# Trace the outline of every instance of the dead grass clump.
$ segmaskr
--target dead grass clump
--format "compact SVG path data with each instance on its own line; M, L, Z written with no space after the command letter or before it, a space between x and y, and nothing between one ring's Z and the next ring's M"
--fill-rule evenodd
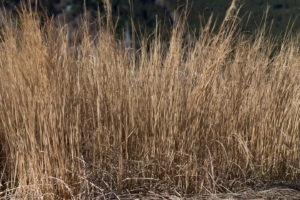
M85 27L82 32L84 36L78 43L71 44L65 35L69 35L67 27L54 27L50 21L42 28L35 14L24 12L19 15L19 24L14 25L5 18L0 47L0 118L2 193L7 198L18 197L31 199L32 195L49 199L66 198L80 198L104 195L113 195L113 192L138 189L163 190L180 193L210 193L233 190L238 187L263 182L299 180L300 166L300 118L299 43L292 38L282 44L280 49L274 53L274 44L269 37L259 33L252 41L238 32L236 23L227 21L217 35L213 34L208 24L194 44L187 44L183 39L180 27L175 27L168 48L164 48L158 34L151 44L145 44L136 52L129 53L118 45L118 41L111 30L101 26L96 40L92 41Z

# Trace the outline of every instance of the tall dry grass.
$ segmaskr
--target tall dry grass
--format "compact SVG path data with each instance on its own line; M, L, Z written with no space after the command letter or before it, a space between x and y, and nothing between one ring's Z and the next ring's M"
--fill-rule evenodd
M92 40L86 26L82 27L83 38L72 43L66 35L71 35L66 26L56 26L50 21L43 27L34 13L22 11L17 24L3 16L4 26L1 31L0 58L0 94L1 198L30 199L34 198L57 199L80 199L104 196L119 191L150 190L176 192L182 194L209 193L233 190L243 186L280 181L299 181L300 167L300 62L299 41L294 38L286 39L278 49L275 42L262 30L250 39L243 36L234 20L224 22L218 34L213 34L209 24L204 28L196 41L184 41L181 26L174 26L170 43L166 48L157 32L151 42L144 41L141 49L130 53L120 47L122 42L117 40L110 26L100 25L96 40Z

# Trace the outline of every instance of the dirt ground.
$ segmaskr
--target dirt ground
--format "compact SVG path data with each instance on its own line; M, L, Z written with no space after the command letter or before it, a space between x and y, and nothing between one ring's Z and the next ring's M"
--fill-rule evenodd
M154 192L145 192L133 194L125 194L121 195L111 194L105 197L101 197L98 199L108 199L131 200L187 200L194 200L198 199L209 200L241 200L245 199L256 200L300 200L300 184L292 184L288 185L276 185L264 188L254 190L250 189L245 190L238 193L214 194L209 195L197 196L184 197L179 195L162 194L158 194Z

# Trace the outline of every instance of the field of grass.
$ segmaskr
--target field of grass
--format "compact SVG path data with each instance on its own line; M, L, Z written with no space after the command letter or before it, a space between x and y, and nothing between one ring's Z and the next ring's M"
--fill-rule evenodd
M97 38L91 39L85 23L79 31L81 39L76 40L76 34L69 33L67 26L56 26L50 21L41 26L37 16L31 12L22 11L16 25L7 17L1 17L5 27L1 28L0 59L0 199L89 199L122 192L134 192L140 190L164 191L180 194L198 194L233 191L243 187L282 181L299 181L300 175L300 49L299 38L288 37L279 45L264 31L258 31L255 35L246 37L240 32L234 16L226 19L217 34L213 34L209 24L203 28L197 41L185 41L182 36L183 22L174 27L169 45L162 43L158 32L154 32L151 40L143 40L141 49L130 51L122 48L122 41L116 38L112 29L109 15L101 21ZM74 42L70 42L68 35L72 35Z

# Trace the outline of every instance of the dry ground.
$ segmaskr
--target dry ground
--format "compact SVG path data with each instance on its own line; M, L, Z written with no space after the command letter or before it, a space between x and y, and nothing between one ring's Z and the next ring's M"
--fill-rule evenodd
M187 200L194 200L198 199L209 200L240 200L244 199L259 200L300 200L300 184L279 184L275 185L266 187L262 187L254 189L245 189L235 193L224 193L196 196L198 195L192 196L193 195L186 196L182 196L178 193L174 192L174 194L166 193L159 193L151 191L146 192L142 191L129 192L126 194L121 194L111 193L104 196L100 196L94 199L117 199L128 200L132 199L139 200L143 199L146 200L178 200L182 199Z

